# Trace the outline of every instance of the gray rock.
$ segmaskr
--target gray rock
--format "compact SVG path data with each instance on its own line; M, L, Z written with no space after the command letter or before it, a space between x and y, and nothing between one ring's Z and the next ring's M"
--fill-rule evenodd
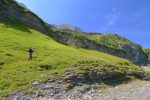
M24 95L21 93L16 93L18 94L10 95L9 94L9 99L7 100L24 100Z
M50 83L56 81L53 79L49 79L48 82Z
M39 97L40 95L40 93L38 92L35 93L35 98Z
M20 97L19 96L15 96L14 99L15 100L19 100Z
M47 75L46 74L42 74L41 77L43 78L47 78Z
M32 83L32 86L38 86L40 83L37 81L36 81Z

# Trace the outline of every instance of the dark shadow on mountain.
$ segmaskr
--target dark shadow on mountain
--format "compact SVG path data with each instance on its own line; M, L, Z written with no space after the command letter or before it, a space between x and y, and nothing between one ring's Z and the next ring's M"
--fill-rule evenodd
M90 85L97 84L101 85L99 84L103 84L114 87L118 85L125 84L126 84L136 79L133 77L124 76L126 77L114 78L103 80L90 80L92 79L88 80L88 79L85 81L84 82L78 81L75 82L74 80L74 82L75 84L73 85L78 86L79 85L80 87L81 84L85 84Z
M125 84L133 80L131 77L124 77L115 79L105 80L101 82L107 85L113 86L114 87L121 84Z
M22 22L16 19L16 20L8 18L0 18L0 23L4 23L6 26L6 28L12 28L25 32L31 32L27 25L26 25Z

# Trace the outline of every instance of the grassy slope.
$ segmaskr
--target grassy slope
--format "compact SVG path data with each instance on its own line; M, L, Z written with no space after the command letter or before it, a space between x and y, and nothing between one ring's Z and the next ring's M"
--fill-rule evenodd
M79 72L81 72L80 71L76 69L75 65L80 61L80 62L85 61L98 61L98 64L102 66L100 67L107 70L105 67L106 63L108 65L114 65L114 69L117 68L116 70L122 71L124 66L118 64L121 63L128 63L126 67L126 69L136 70L140 70L140 68L139 68L130 62L126 60L122 59L106 54L100 52L81 49L65 46L58 43L46 36L37 31L28 28L22 24L18 23L11 24L7 25L0 23L0 92L1 90L0 95L6 95L11 92L18 90L28 91L32 90L31 86L34 81L40 80L41 82L45 80L41 76L42 74L46 74L56 72L58 72L58 74L54 76L50 74L48 77L52 77L61 76L66 70L73 69ZM27 61L28 57L28 53L27 52L28 48L34 48L37 50L34 54L34 60L32 61ZM90 67L94 67L94 65L90 64L89 65Z
M145 49L145 51L148 55L150 60L150 48L146 48L148 49Z
M96 41L101 44L105 44L112 48L121 49L122 49L122 46L127 45L134 46L133 43L126 39L116 34L109 34L105 35L97 35L89 37L91 39Z

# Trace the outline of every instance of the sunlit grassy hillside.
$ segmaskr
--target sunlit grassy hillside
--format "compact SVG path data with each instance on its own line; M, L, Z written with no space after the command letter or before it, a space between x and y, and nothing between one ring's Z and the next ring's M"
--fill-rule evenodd
M47 74L49 79L49 77L59 77L63 75L66 70L74 70L79 73L83 73L76 66L94 68L98 69L102 69L106 71L109 70L116 72L125 73L130 70L131 71L137 71L141 70L141 69L132 63L126 60L115 57L110 55L95 51L87 50L82 49L73 47L65 46L56 42L47 36L46 36L35 30L31 29L27 27L21 23L17 22L13 23L9 23L5 24L1 22L0 25L0 92L1 90L0 95L6 96L8 93L13 92L18 90L25 91L31 91L32 82L37 81L43 82L46 79L41 77L42 74ZM33 61L28 61L28 54L27 50L30 48L35 48L34 58ZM82 62L87 62L86 64L84 63L82 65ZM56 74L52 74L50 73L55 73L53 72L57 72ZM112 65L109 68L108 65Z
M104 35L98 35L90 36L89 38L96 41L101 44L104 44L112 48L121 49L122 49L122 46L127 46L128 45L133 47L136 46L134 47L138 46L141 47L138 45L136 45L130 41L125 38L120 36L116 34L108 34Z

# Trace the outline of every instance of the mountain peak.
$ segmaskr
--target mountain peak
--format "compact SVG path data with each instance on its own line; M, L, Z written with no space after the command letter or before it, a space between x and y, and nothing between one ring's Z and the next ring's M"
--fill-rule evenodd
M74 26L70 24L67 24L55 25L53 23L52 27L53 25L53 29L60 30L60 31L64 31L74 33L82 33L83 31L81 28Z

